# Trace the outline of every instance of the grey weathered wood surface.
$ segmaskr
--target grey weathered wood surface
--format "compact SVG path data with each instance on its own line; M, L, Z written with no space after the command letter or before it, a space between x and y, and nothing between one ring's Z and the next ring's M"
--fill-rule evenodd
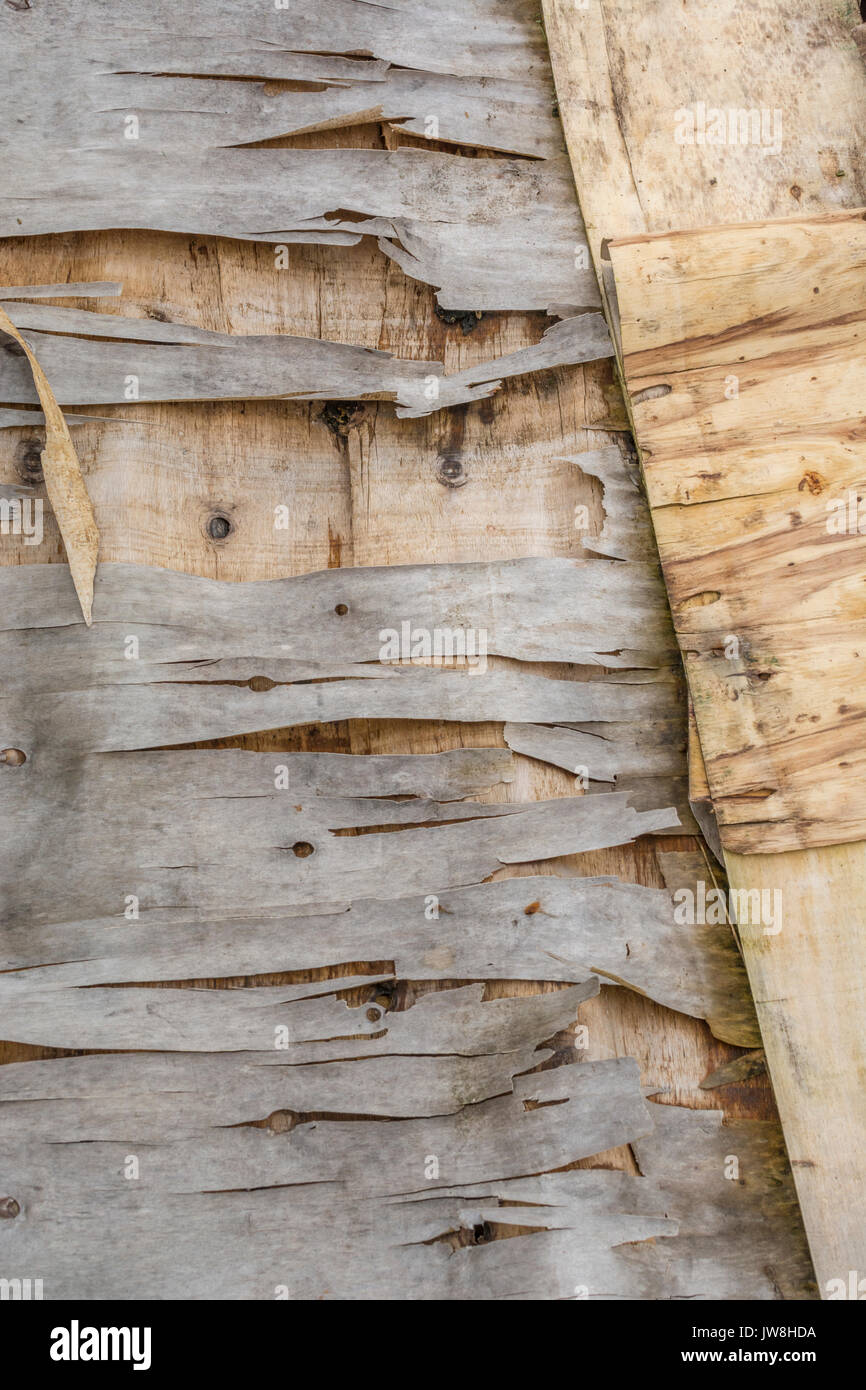
M461 309L544 308L555 302L593 306L600 302L588 258L577 255L585 238L556 111L549 57L536 11L522 0L503 6L476 0L443 10L419 4L380 6L346 2L247 11L218 0L200 4L178 35L176 10L152 0L145 7L79 4L59 12L38 2L0 16L0 90L4 92L7 142L0 156L0 236L103 227L149 227L281 242L304 241L349 245L370 234L408 273L438 285L443 306ZM377 120L421 137L535 157L481 161L430 151L303 150L236 147L303 132L334 130L361 120Z
M595 307L600 301L593 271L584 267L585 237L567 161L473 160L428 151L233 149L170 153L124 149L57 151L48 147L28 171L26 192L14 193L21 161L9 148L0 151L0 237L124 226L217 235L286 245L297 242L352 245L368 234L408 275L437 286L441 307L461 310L546 309L553 304Z
M752 1045L756 1037L745 978L729 931L677 931L669 895L624 884L554 878L500 882L440 893L519 859L545 858L575 844L592 845L674 819L670 814L636 815L623 806L625 798L489 804L458 799L512 778L510 758L501 750L460 750L427 758L199 751L47 758L26 764L0 785L0 811L8 828L2 848L3 983L10 985L4 1027L20 1027L9 1005L38 987L88 984L215 974L261 973L355 960L388 959L400 944L399 973L418 978L490 976L583 981L594 975L624 983L687 1013L707 1018L722 1037ZM31 854L35 843L67 865L62 900ZM247 919L226 914L223 884L229 871ZM401 832L342 837L334 831L403 826ZM91 989L67 996L86 1005L97 998ZM135 895L137 918L125 918L128 894ZM189 940L184 911L201 925ZM453 821L441 830L406 828ZM432 892L436 915L424 914ZM34 938L33 923L49 926ZM166 955L169 925L176 929ZM286 775L277 791L274 772Z
M802 1298L811 1296L810 1269L802 1238L792 1226L792 1189L776 1127L751 1121L723 1130L719 1115L641 1104L634 1065L626 1061L563 1067L514 1080L514 1095L478 1105L471 1127L452 1118L299 1122L286 1132L248 1128L148 1145L134 1116L123 1143L103 1138L57 1146L39 1138L38 1106L31 1136L23 1131L4 1157L30 1220L5 1223L6 1251L19 1268L45 1268L46 1296L125 1297L238 1298L404 1298L408 1286L421 1298L477 1299L504 1298ZM527 1170L552 1166L608 1133L623 1131L623 1122L633 1133L642 1175L597 1170L472 1178L478 1167L503 1167L499 1153L514 1144ZM75 1245L63 1239L61 1219L75 1194ZM259 1191L197 1189L198 1174L234 1187ZM131 1156L140 1160L140 1177L132 1182L122 1176ZM733 1155L740 1164L738 1181L723 1177ZM393 1191L386 1178L403 1175L403 1191ZM489 1241L494 1229L513 1238Z
M287 336L229 336L180 324L131 319L81 310L15 303L8 304L9 317L26 335L61 405L113 404L131 400L144 401L286 398L359 400L377 396L396 401L398 416L416 417L493 394L507 377L613 355L603 315L587 313L551 325L537 345L447 376L443 363L398 359L389 353L320 340ZM38 404L38 395L25 359L9 350L0 353L0 399L8 403Z
M235 145L370 120L458 144L537 156L564 152L545 40L530 4L504 7L468 0L445 11L425 5L373 6L355 3L250 8L201 2L177 35L177 16L170 6L149 0L146 6L93 4L60 12L37 5L25 21L10 15L2 26L6 59L0 70L14 95L20 123L15 146L20 151L57 142L62 129L69 148L115 147L124 136L124 116L139 115L141 143L160 149Z

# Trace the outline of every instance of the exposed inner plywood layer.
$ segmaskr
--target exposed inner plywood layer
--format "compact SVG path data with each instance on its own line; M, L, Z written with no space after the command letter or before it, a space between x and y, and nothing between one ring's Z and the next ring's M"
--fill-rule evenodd
M866 986L863 952L863 819L860 689L866 622L861 590L865 539L860 528L866 472L861 423L866 366L861 339L866 225L860 212L810 220L759 224L612 244L626 371L667 583L691 687L706 769L733 882L751 893L774 892L786 903L782 934L769 933L746 913L740 932L819 1276L824 1287L863 1259L866 1222L862 1194L866 1118L854 1084L866 1064L860 1023ZM649 384L671 388L640 399Z

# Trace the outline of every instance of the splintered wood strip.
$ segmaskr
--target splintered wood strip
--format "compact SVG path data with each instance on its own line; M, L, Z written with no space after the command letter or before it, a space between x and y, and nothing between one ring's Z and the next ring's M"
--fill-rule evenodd
M132 319L40 305L9 304L9 318L27 333L52 380L60 404L99 405L136 401L159 401L282 398L325 400L365 400L376 396L396 400L398 416L418 417L454 405L485 398L500 389L504 378L610 356L613 352L602 314L582 314L550 326L538 344L448 376L442 362L398 360L388 353L326 341L282 335L230 337L185 325ZM0 400L33 405L40 399L20 359L6 355L0 361Z
M0 300L4 301L21 299L62 298L68 297L89 298L118 297L122 292L122 285L118 282L104 282L63 283L43 285L0 286ZM13 311L12 318L14 322L18 322Z
M483 985L477 984L425 994L409 1009L391 1012L379 1002L376 977L338 979L326 985L260 986L251 989L73 988L32 985L25 977L2 976L0 984L5 1023L20 1041L38 1041L48 1046L122 1049L142 1052L253 1053L265 1067L275 1058L291 1065L330 1063L343 1058L411 1054L470 1057L524 1051L570 1027L580 1003L598 993L599 982L593 977L566 990L525 999L498 999L482 1005ZM352 1007L333 990L354 988L372 978L367 999ZM336 1113L357 1107L335 1106ZM536 1055L537 1064L551 1054ZM313 1104L313 1111L332 1107Z
M403 660L453 660L481 668L487 654L522 660L658 668L676 651L669 617L658 604L659 587L655 566L543 557L447 565L423 564L328 570L287 579L233 584L146 566L103 564L98 575L96 629L90 637L82 634L67 572L55 566L5 567L0 575L0 631L9 650L31 651L33 677L17 676L28 687L40 690L53 669L49 653L81 651L78 668L104 680L113 669L134 681L138 660L151 667L172 662L255 656L320 665L359 662L394 663ZM127 657L117 627L141 633L137 658ZM569 620L577 610L582 614L579 626Z
M295 242L353 245L368 235L409 275L436 286L441 307L463 310L544 309L555 303L594 307L599 301L567 160L476 160L420 150L324 149L212 149L202 152L118 149L76 151L45 149L28 169L26 193L14 193L21 160L6 148L0 154L0 236L34 236L63 231L94 230L123 226L231 237L285 245ZM269 256L272 273L277 264L272 250Z
M45 373L28 341L19 332L4 310L0 306L0 332L14 340L26 359L34 393L43 410L45 425L45 447L41 455L41 466L47 494L63 540L71 578L85 624L90 627L99 540L97 525L77 454L64 418ZM3 355L10 361L8 351Z
M506 744L515 751L566 770L576 777L578 785L594 794L615 786L622 790L627 787L630 803L645 810L649 805L673 804L685 832L694 834L699 832L690 807L685 769L685 721L666 725L619 725L612 723L592 726L585 731L557 725L546 726L523 723L506 723L504 733ZM664 770L652 771L654 764L661 764Z
M865 320L866 223L861 213L790 223L760 224L611 244L619 297L627 378L674 620L686 665L709 783L724 848L741 852L779 851L866 838L866 812L862 804L863 715L850 700L861 674L858 654L866 641L866 610L858 595L866 553L857 502L866 480L866 447L859 438L864 370L859 336ZM668 393L641 401L648 387L662 382Z
M673 808L637 812L628 805L626 793L611 793L601 797L562 798L503 809L485 806L470 820L468 811L446 824L351 835L336 835L325 812L319 819L294 810L272 831L275 843L233 854L228 840L234 819L229 799L225 816L215 804L209 843L211 857L194 853L196 846L179 837L177 848L163 835L144 836L142 845L110 841L69 868L64 893L64 912L73 918L101 917L123 908L130 893L142 901L214 914L224 905L227 865L235 891L253 913L386 894L436 894L455 883L478 883L506 864L523 864L618 844L660 828L679 824ZM4 897L3 920L56 921L58 909L54 887L31 867L22 866ZM338 811L332 818L346 830L364 818L356 813L341 818ZM19 844L7 852L16 869L23 858Z
M153 1146L143 1160L137 1190L155 1196L166 1190L191 1193L309 1183L345 1186L356 1196L386 1196L423 1189L425 1155L440 1156L439 1185L483 1182L489 1175L510 1176L560 1167L651 1132L652 1124L634 1060L626 1058L607 1062L565 1066L513 1079L513 1093L466 1107L458 1115L394 1120L386 1124L362 1121L300 1124L288 1134L274 1135L243 1125ZM129 1146L112 1141L38 1145L17 1144L13 1136L2 1145L4 1181L22 1191L24 1207L34 1189L49 1182L56 1194L88 1191L96 1174L116 1173L115 1182L123 1184L122 1163Z

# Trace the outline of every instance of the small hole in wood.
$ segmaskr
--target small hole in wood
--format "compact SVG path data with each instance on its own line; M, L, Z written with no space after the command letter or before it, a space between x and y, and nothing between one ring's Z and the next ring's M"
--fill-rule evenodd
M5 748L0 753L0 762L4 763L10 766L21 766L27 759L26 755L22 750L14 748Z
M230 533L232 529L231 521L224 515L220 514L216 514L210 518L207 527L208 535L215 540L224 540Z
M348 606L344 603L339 603L335 606L334 611L337 615L342 616L346 615L348 612Z

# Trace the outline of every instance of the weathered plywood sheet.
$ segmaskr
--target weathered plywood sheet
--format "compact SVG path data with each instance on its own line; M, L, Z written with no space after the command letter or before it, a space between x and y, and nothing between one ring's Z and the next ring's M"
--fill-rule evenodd
M855 41L856 8L828 0L762 0L748 5L732 0L587 0L578 8L569 0L542 0L560 110L590 244L599 267L605 239L760 219L781 218L855 207L866 203L866 166L860 133L866 96L866 71Z
M860 436L866 364L860 339L865 319L866 223L859 212L823 219L755 225L612 244L611 250L621 309L624 361L668 590L694 703L707 775L724 847L741 852L779 851L866 838L862 785L863 713L856 701L866 634L866 608L859 594L866 554L860 498L866 481L866 449ZM660 385L667 393L641 401L641 392Z
M415 563L419 556L443 562L579 555L582 538L600 532L605 512L598 483L559 455L573 455L606 442L602 430L621 427L621 413L610 397L607 363L557 368L507 383L499 394L423 420L396 420L390 404L349 405L342 411L263 401L240 407L126 403L103 410L78 432L82 456L103 532L105 559L157 563L223 579L269 578L355 563L364 566ZM132 1179L115 1193L106 1148L95 1155L93 1177L49 1200L46 1191L24 1190L21 1219L3 1223L10 1259L29 1262L32 1257L57 1271L49 1297L65 1290L139 1296L144 1289L184 1296L270 1297L291 1286L292 1296L404 1296L410 1288L432 1297L662 1297L679 1286L668 1259L648 1276L630 1261L624 1242L660 1237L676 1218L666 1217L667 1202L635 1218L639 1193L621 1192L618 1173L601 1172L522 1180L488 1176L481 1187L440 1190L435 1197L424 1191L431 1179L412 1168L413 1195L351 1201L335 1182L234 1193L136 1194ZM434 313L434 295L377 253L369 236L352 246L360 225L334 233L318 228L319 245L289 244L287 272L273 275L274 257L270 246L116 231L109 236L23 239L6 247L5 281L17 285L111 277L124 281L128 298L116 308L226 332L306 335L393 352L400 359L445 361L449 373L479 366L537 343L544 325L539 315L466 316L472 329L443 322ZM494 996L535 993L559 923L546 909L570 911L566 962L550 968L575 977L583 970L582 956L622 978L632 955L642 963L633 990L608 987L579 1005L588 1022L590 1056L605 1060L632 1050L640 1059L644 1083L664 1084L690 1104L708 1105L692 1078L699 1079L731 1052L686 1014L672 1014L634 991L653 987L654 967L640 943L656 931L639 930L652 905L634 886L575 881L575 900L549 898L552 864L502 866L496 877L533 870L525 900L494 897L498 883L444 890L441 901L453 911L427 920L423 897L365 900L362 922L357 898L351 910L317 914L323 957L349 971L339 984L352 992L343 1019L358 1014L358 968L371 971L366 1008L385 1005L386 1027L394 1034L394 1012L418 1019L417 1006L387 1003L392 991L391 959L366 962L341 955L366 939L371 950L392 913L406 950L430 984L491 962L482 1010L478 998L461 1007L464 1039L471 1037ZM141 922L42 922L24 946L25 923L13 931L15 950L43 967L31 981L41 989L52 982L42 971L60 970L52 979L68 1002L93 962L92 985L146 984L139 968L147 962L164 986L158 991L183 996L171 983L190 983L190 970L203 970L200 985L243 983L247 989L211 992L256 995L254 979L211 978L220 962L227 970L241 964L238 952L247 947L268 973L264 989L286 984L290 990L299 982L290 962L310 956L312 930L285 913L249 922L197 917L194 908L160 915L160 909L142 909ZM501 743L501 725L371 719L246 735L248 747L279 750L274 762L285 762L288 748L429 753L465 742ZM404 1083L394 1070L394 1097L415 1084L454 1134L468 1128L460 1113L451 1115L447 1087L464 1102L466 1087L451 1056L404 1055L408 1040L420 1037L413 1023L401 1053L364 1058L372 1097L382 1097L384 1068L407 1064ZM508 803L572 794L574 779L552 766L514 755L515 781L493 783L487 792L458 778L466 794ZM661 885L655 845L613 846L557 861L556 871L622 876ZM526 1101L538 1142L525 1160L535 1174L567 1151L540 1120L566 1108L568 1100L534 1079L508 1117L509 1134L522 1121L517 1111ZM488 75L502 78L498 55L492 59L490 15L462 7L442 23L436 47L425 43L425 61L476 38ZM183 1095L174 1111L158 1083L140 1074L147 1100L137 1112L125 1111L124 1135L103 1133L113 1151L141 1133L149 1106L162 1106L161 1116L182 1134ZM318 1110L267 1115L273 1091L260 1091L267 1143L304 1133L315 1122L325 1143L334 1114ZM258 46L257 62L315 81L315 64L343 63L342 77L358 79L345 58ZM197 49L172 32L172 15L147 72L173 71L183 78ZM772 1296L771 1281L748 1265L747 1239L737 1273L713 1285L707 1278L699 1288L720 1294L756 1289L755 1297ZM492 1050L464 1059L482 1095L510 1066L498 1059L497 1027L485 1030ZM31 478L33 429L3 440L4 478ZM407 21L405 6L328 8L329 26L351 13L391 31ZM520 26L521 7L508 3L510 75L522 78L533 64ZM32 564L56 559L56 533L49 513L42 542L31 547L9 536L6 554ZM393 141L373 125L355 133L340 130L299 138L341 146ZM679 980L677 996L683 1007L706 1007L698 962L688 962ZM767 1104L765 1087L719 1093L730 1111L761 1113ZM700 1175L705 1192L695 1205L706 1210L706 1195L734 1197L744 1189L727 1183L720 1194L715 1160ZM580 1191L588 1196L557 1217L555 1182L585 1181ZM429 934L475 955L460 955L453 962L420 959L429 954ZM635 1171L628 1147L577 1160L580 1165L602 1163ZM436 782L426 764L418 788L432 800L448 802L445 773ZM557 297L558 304L593 303L579 292L584 272L570 264L568 290ZM107 1107L95 1101L91 1121L81 1109L76 1132L98 1138ZM245 1124L242 1095L231 1085L218 1102L235 1123ZM367 1113L364 1152L382 1153L377 1131L387 1126ZM522 293L526 284L525 258L498 264ZM539 1231L537 1206L504 1207L500 1218L486 1219L502 1200L550 1205ZM695 932L667 932L668 950L696 946ZM244 655L236 650L221 670L248 679ZM74 1207L74 1241L55 1249L58 1220L67 1232ZM562 1013L533 1025L543 1046ZM3 769L8 784L18 772L45 765L46 757ZM7 1044L5 1057L33 1056L35 1044ZM274 530L274 507L288 504L290 527ZM532 678L561 685L570 673L559 667ZM130 1056L113 1065L114 1075L156 1056ZM467 277L464 300L453 307L475 309L475 284ZM446 279L456 254L441 229ZM173 1054L192 1066L212 1060L203 1052ZM774 1250L774 1263L785 1266L790 1234ZM733 1253L736 1207L718 1225L730 1234ZM527 244L537 260L551 249L548 239ZM139 1257L127 1276L123 1245L137 1249ZM328 1068L354 1065L356 1056L334 1054ZM402 977L392 998L405 1001L413 986ZM477 921L491 922L477 948L472 929ZM462 893L492 893L484 910L483 899L462 901ZM212 526L216 513L229 527L221 539ZM44 1132L52 1124L46 1100L39 1117ZM226 43L218 50L226 63L239 55ZM331 1102L345 1083L333 1071ZM664 936L666 894L657 898ZM84 1086L111 1088L92 1073ZM534 13L528 18L539 40L543 36ZM568 249L570 261L581 253L580 240ZM328 1251L320 1251L321 1231L328 1230ZM538 933L539 958L526 927ZM296 969L320 973L321 961ZM520 717L538 719L538 703ZM250 73L242 54L235 72ZM530 267L536 281L549 267ZM527 976L505 974L511 963ZM598 955L608 937L612 955ZM242 1165L253 1178L257 1160ZM564 1061L562 1039L552 1044Z
M44 305L8 304L8 316L37 356L60 404L99 405L138 401L288 398L322 400L394 399L398 415L416 416L492 395L507 377L612 355L607 327L601 314L581 314L550 326L539 343L480 366L447 375L441 362L397 360L389 353L311 338L284 336L231 336L181 324L132 319ZM0 353L0 400L31 405L41 401L27 362L8 352Z

